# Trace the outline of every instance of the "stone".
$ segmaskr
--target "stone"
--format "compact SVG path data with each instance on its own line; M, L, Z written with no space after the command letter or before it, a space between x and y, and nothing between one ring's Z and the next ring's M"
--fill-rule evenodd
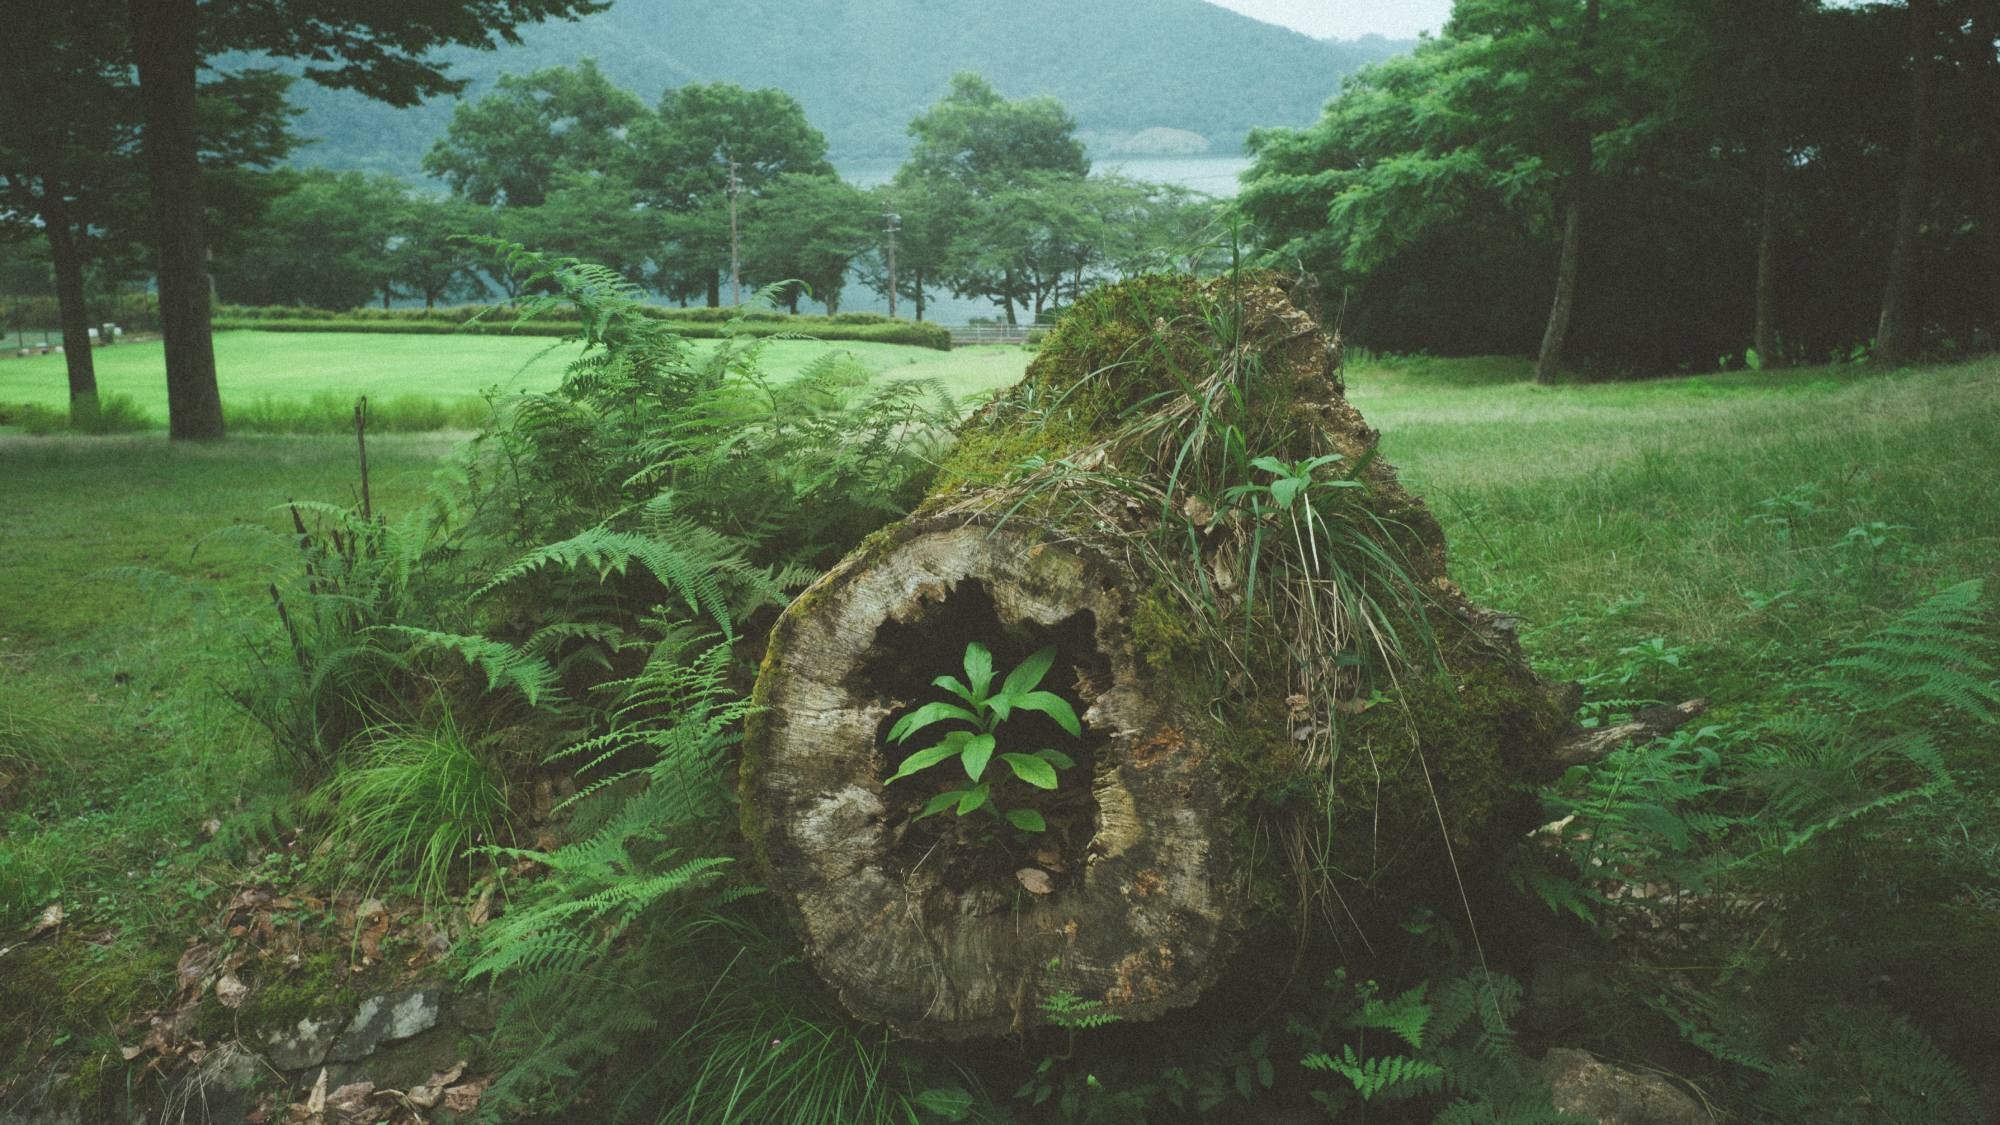
M413 1037L437 1025L444 993L436 987L405 990L371 997L362 1002L354 1017L324 1056L327 1062L351 1062L366 1058L382 1045Z
M1551 1048L1541 1064L1542 1075L1552 1088L1554 1106L1559 1112L1587 1117L1605 1125L1707 1125L1714 1120L1693 1098L1658 1075L1639 1072L1604 1063L1585 1051L1568 1048Z
M341 1026L337 1017L319 1018L306 1017L299 1020L293 1028L270 1033L264 1040L264 1056L276 1070L289 1071L319 1066L325 1059Z

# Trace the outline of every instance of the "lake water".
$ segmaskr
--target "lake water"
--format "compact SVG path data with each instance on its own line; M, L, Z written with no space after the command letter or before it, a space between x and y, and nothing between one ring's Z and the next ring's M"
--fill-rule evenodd
M1093 171L1118 173L1144 181L1179 185L1221 198L1234 197L1240 173L1251 164L1245 156L1192 156L1188 157L1093 157ZM975 317L1001 318L1005 314L998 306L982 299L961 299L941 290L932 292L926 306L926 319L948 324L963 323ZM889 182L902 162L898 159L870 159L836 162L837 171L847 181L865 189ZM842 310L887 313L887 301L854 278L842 292ZM907 301L901 301L898 312L905 317L912 311Z
M1247 156L1210 156L1174 157L1095 157L1092 162L1093 171L1119 173L1142 181L1176 184L1222 198L1232 197L1236 193L1239 174L1251 164ZM864 159L851 161L836 161L837 172L847 181L863 188L871 188L889 181L902 162L898 159Z

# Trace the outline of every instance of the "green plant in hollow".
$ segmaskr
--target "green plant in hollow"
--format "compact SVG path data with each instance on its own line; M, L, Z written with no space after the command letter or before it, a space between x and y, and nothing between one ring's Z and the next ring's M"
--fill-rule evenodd
M1055 693L1037 689L1055 660L1056 649L1050 645L1025 659L1005 677L998 692L990 691L995 674L991 651L977 641L967 645L963 663L966 680L945 674L932 682L961 700L964 706L941 701L929 702L900 719L889 732L889 741L901 743L921 730L942 722L961 722L972 728L949 731L939 743L912 753L889 779L890 784L952 759L958 759L973 785L937 794L924 808L918 818L931 816L955 805L960 817L987 807L1024 832L1042 832L1048 826L1040 813L1029 809L1002 809L992 798L993 781L984 778L987 766L998 750L998 730L1016 710L1045 713L1073 737L1081 735L1081 725L1071 705ZM1031 753L997 752L1014 777L1035 788L1051 791L1058 786L1057 770L1074 766L1074 760L1059 750L1044 747Z

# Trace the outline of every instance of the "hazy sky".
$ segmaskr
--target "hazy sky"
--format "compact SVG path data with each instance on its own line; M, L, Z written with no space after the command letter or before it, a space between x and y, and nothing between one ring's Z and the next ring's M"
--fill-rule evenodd
M1209 0L1218 5L1269 23L1289 27L1313 36L1352 38L1375 32L1393 38L1414 37L1419 30L1437 31L1451 9L1451 0Z

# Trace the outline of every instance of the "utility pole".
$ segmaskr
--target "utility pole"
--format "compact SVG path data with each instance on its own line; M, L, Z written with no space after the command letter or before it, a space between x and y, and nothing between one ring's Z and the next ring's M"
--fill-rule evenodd
M885 211L887 244L888 292L888 315L893 319L896 315L897 288L895 251L896 247L896 235L900 228L900 215L892 210L892 201L885 200Z
M742 187L738 172L738 163L732 158L729 163L728 199L729 203L731 246L730 276L733 306L741 306L740 285L740 253L737 199Z

